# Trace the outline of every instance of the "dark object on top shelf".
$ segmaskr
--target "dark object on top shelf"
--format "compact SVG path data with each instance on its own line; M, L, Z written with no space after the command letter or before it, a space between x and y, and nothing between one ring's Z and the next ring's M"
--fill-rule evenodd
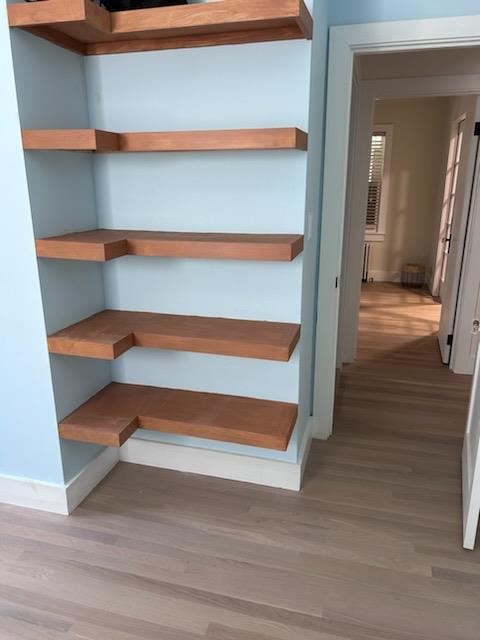
M112 12L117 11L154 8L188 4L188 0L101 0L101 4L107 9Z

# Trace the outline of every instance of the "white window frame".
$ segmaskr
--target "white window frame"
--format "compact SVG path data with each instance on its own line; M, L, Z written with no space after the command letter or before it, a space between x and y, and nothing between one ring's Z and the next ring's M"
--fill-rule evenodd
M386 222L388 209L391 178L391 170L394 124L376 124L373 129L371 136L385 134L385 145L384 168L383 174L379 214L378 219L377 230L366 229L365 234L365 242L384 242L386 233Z

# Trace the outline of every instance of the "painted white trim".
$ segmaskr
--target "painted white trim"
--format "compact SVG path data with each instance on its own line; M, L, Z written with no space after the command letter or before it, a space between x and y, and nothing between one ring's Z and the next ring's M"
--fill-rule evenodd
M310 422L300 443L298 460L294 463L213 451L132 438L120 450L113 448L105 448L76 476L65 485L61 485L8 476L0 476L0 502L16 506L35 509L65 515L71 514L80 503L87 497L119 461L196 474L209 476L298 491L300 490L312 440Z
M105 449L97 456L76 476L66 485L60 485L9 476L0 476L0 503L3 503L65 515L70 514L108 473L119 460L118 449Z
M362 265L364 256L365 226L365 216L358 213L366 210L368 195L368 183L371 143L371 132L373 128L374 112L374 97L357 80L352 98L352 105L356 113L352 113L352 123L348 172L349 173L348 190L343 238L342 273L340 286L339 323L338 353L337 368L355 360L357 348L357 326L360 307L360 296Z
M367 231L365 234L365 242L372 243L379 243L384 242L386 233L382 233Z
M66 485L66 498L68 513L72 513L75 509L91 492L115 466L118 462L120 457L119 450L115 448L105 448L76 476Z
M68 513L66 490L64 485L58 485L21 478L2 475L0 478L0 503L10 504L16 506L29 508L61 514L67 515Z
M462 46L478 46L480 42L480 16L461 17L365 24L330 28L330 37L326 131L324 189L322 205L322 231L320 244L317 329L313 419L314 423L314 437L328 438L332 431L337 351L339 305L339 290L334 286L341 270L343 229L346 199L349 138L354 54L447 48ZM417 78L415 82L419 91L423 83L425 93L426 82L424 78Z
M463 509L463 527L464 533L463 546L470 551L474 549L479 520L480 506L480 465L478 441L480 434L478 423L480 416L480 398L478 392L480 385L480 350L477 350L472 386L473 392L470 402L467 423L462 452L462 487Z
M120 448L120 461L189 473L214 477L297 491L301 489L303 473L311 442L311 438L308 434L302 442L298 461L294 463L216 451L183 446L136 438L131 438Z

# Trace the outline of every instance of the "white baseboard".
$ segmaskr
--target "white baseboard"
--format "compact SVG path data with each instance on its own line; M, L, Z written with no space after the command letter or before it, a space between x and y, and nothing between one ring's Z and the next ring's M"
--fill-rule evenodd
M176 445L149 440L131 438L122 447L120 451L120 460L126 462L201 475L245 482L260 485L299 491L302 483L303 472L308 454L311 437L305 437L299 459L296 463L292 463L281 461Z
M115 448L106 448L98 454L86 467L65 486L68 513L72 513L75 508L80 504L111 470L119 462L119 450Z
M66 492L65 486L35 481L27 479L8 476L0 476L0 503L10 504L16 506L30 508L67 515L68 511Z
M117 463L119 459L118 449L105 449L96 457L75 477L66 485L59 485L9 476L0 476L0 503L8 504L66 515L70 514Z
M140 439L131 439L120 449L106 448L87 465L81 472L65 485L58 485L9 476L0 476L0 503L41 510L59 514L68 515L81 503L120 460L126 462L214 477L297 491L301 489L303 475L311 444L310 424L301 442L298 461L294 463L194 448Z

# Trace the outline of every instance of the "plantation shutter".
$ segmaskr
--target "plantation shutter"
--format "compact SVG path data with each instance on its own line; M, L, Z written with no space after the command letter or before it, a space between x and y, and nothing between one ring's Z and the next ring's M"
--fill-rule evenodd
M377 230L379 220L382 185L385 157L386 137L384 133L376 133L372 135L371 146L369 176L368 199L366 217L366 226L368 229Z

